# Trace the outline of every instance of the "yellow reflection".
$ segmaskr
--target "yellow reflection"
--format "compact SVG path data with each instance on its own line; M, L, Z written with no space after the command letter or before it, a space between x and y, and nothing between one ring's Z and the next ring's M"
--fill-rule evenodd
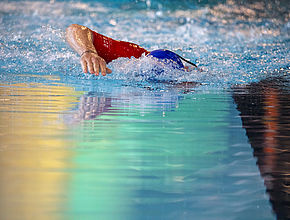
M72 108L77 101L79 94L72 88L61 85L55 86L44 85L35 83L33 84L16 84L12 85L0 84L0 179L1 183L0 188L0 219L57 219L57 212L61 209L60 204L64 204L64 192L69 176L64 170L70 166L66 163L72 155L70 151L65 150L73 144L64 138L66 126L61 119L61 113Z

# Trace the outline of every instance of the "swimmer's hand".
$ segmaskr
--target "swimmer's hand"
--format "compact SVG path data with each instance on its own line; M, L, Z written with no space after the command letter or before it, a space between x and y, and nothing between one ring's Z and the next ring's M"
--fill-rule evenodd
M91 51L85 51L81 56L81 62L82 68L84 73L87 73L88 71L92 74L99 76L99 72L100 73L104 76L107 74L113 73L112 72L112 70L108 68L107 68L105 60L96 53L97 52Z
M93 31L88 28L84 26L76 24L71 24L66 30L66 39L68 43L81 57L81 63L84 74L85 73L89 72L98 76L100 72L104 77L107 74L113 72L108 68L106 67L106 63L102 57L100 57L95 49L93 42Z

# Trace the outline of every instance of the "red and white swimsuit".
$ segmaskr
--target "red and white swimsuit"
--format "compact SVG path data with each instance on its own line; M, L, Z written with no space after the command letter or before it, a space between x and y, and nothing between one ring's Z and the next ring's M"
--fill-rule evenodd
M136 58L142 57L141 56L144 52L146 56L149 52L145 49L136 44L128 42L115 40L113 39L92 31L93 33L93 43L99 56L101 57L108 63L120 57L126 57L131 58L132 56Z

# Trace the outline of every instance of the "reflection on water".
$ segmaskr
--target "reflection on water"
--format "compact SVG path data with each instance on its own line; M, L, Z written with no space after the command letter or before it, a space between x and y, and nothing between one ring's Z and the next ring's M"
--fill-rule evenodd
M290 165L289 161L290 147L290 99L289 80L282 78L275 78L262 81L258 83L254 83L243 88L236 89L234 97L238 109L241 113L243 124L252 147L254 151L254 155L257 159L257 164L264 180L267 191L269 193L271 202L278 219L290 219Z
M76 218L93 219L135 219L217 219L249 218L254 219L273 219L258 170L237 116L238 112L234 108L231 95L226 92L199 92L184 94L173 89L168 91L157 90L151 91L146 88L116 87L110 92L111 86L99 88L99 91L81 93L60 83L53 85L37 83L29 84L1 84L1 121L0 188L1 218L8 219L72 219Z
M111 107L111 98L94 96L89 95L85 95L81 97L81 98L78 111L75 114L74 118L80 120L87 120L94 119L99 115L104 112L108 111L109 107Z
M289 80L282 78L270 79L234 89L233 96L236 106L232 102L232 94L225 91L191 92L187 94L180 92L178 88L166 91L143 88L117 87L111 91L111 85L92 92L77 92L72 88L64 85L53 78L54 84L30 83L0 84L0 130L1 134L0 155L0 219L72 219L76 218L93 219L140 219L274 219L270 205L278 219L289 219ZM257 165L251 151L250 144L254 150L254 155L257 159ZM235 107L240 111L241 122ZM264 179L265 189L260 175Z
M62 85L56 86L51 86L35 83L20 83L9 85L2 82L0 86L0 165L0 219L54 219L46 213L57 212L62 205L67 200L63 193L67 186L69 179L69 173L63 171L71 166L65 162L72 157L73 152L65 150L66 148L74 146L74 143L64 138L65 134L66 125L61 122L60 117L60 112L70 109L77 100L77 95L73 89Z
M193 215L193 211L189 210L191 206L196 211L197 207L204 208L206 201L216 203L220 197L215 190L216 186L207 172L214 173L216 169L222 169L220 163L224 156L223 151L227 149L226 143L228 136L222 132L214 132L212 131L228 123L223 121L226 113L221 110L227 106L227 102L211 103L212 95L198 95L181 99L173 109L165 108L170 111L160 111L164 105L173 105L167 100L161 94L149 92L141 95L137 93L129 98L117 98L111 99L110 109L103 112L94 120L84 120L80 126L76 126L76 152L73 163L82 172L75 172L71 183L74 187L72 192L70 201L72 205L69 214L82 213L87 218L93 217L88 213L93 209L96 216L101 216L111 220L117 215L122 219L174 219L178 217L183 220ZM207 188L211 189L214 195L195 195L199 191ZM103 107L108 99L95 96L94 100L104 100L99 105ZM146 106L137 105L140 100L147 101ZM84 110L85 103L80 103L80 108ZM87 113L91 116L93 111L89 109ZM211 120L216 120L216 124L211 124ZM202 202L195 202L196 198ZM96 111L100 108L96 105ZM217 208L214 212L219 212Z

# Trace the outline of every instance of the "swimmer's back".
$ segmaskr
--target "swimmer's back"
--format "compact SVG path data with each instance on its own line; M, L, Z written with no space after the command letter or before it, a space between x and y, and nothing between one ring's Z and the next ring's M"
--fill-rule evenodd
M132 56L136 58L139 58L144 53L147 55L149 52L145 49L136 44L128 42L122 41L118 41L100 34L93 31L92 31L94 39L93 40L94 47L95 47L99 56L100 56L108 63L120 57L126 57L131 58Z

